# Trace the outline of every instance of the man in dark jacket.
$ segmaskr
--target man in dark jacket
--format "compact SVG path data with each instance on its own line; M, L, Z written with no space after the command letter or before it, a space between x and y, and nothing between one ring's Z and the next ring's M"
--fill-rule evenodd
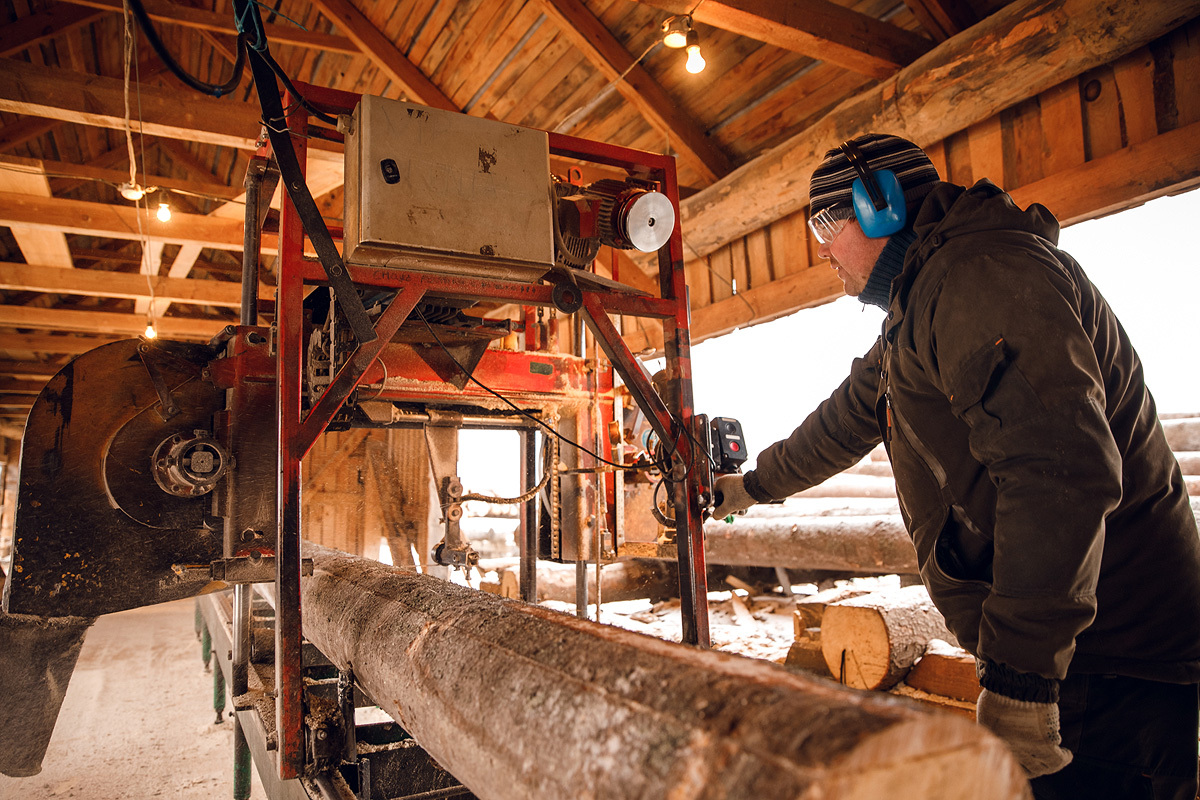
M840 386L791 436L760 453L755 471L719 478L717 517L809 488L854 464L882 440L892 461L902 516L916 547L922 580L950 628L980 664L979 720L1007 742L1032 779L1036 797L1196 798L1197 786L1198 683L1200 679L1200 540L1180 470L1165 438L1136 353L1110 307L1072 258L1056 248L1059 224L1042 205L1020 211L1009 196L985 179L969 189L941 181L924 151L901 138L870 133L829 152L811 178L811 228L849 294L888 311L881 337Z

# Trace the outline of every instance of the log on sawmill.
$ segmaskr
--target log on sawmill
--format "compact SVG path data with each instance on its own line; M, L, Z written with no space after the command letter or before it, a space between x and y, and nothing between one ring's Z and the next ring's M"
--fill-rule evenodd
M601 602L609 602L648 598L659 599L678 595L678 572L676 562L654 559L631 559L604 565L601 570ZM575 602L577 573L575 566L542 561L537 564L537 599L565 602ZM480 589L508 598L520 599L518 569L515 565L511 567L501 567L495 570L497 582L482 582ZM590 602L595 603L595 566L590 565L586 575Z
M826 606L821 623L821 645L830 673L842 683L856 688L872 690L888 689L900 681L923 654L931 640L938 639L957 644L957 640L946 628L944 619L934 606L923 586L916 585L894 589L889 589L852 598Z
M767 518L739 517L731 524L718 519L705 522L705 556L709 563L731 565L766 565L786 568L884 574L913 574L918 571L915 549L899 515L882 516L799 518Z
M1173 451L1200 451L1200 415L1180 418L1166 418L1160 420L1168 444Z
M976 725L887 697L855 692L764 661L689 647L488 594L308 545L305 554L314 558L314 575L302 579L304 635L339 667L352 666L360 686L440 763L483 800L514 798L803 798L830 797L1028 798L1028 783L1003 744Z

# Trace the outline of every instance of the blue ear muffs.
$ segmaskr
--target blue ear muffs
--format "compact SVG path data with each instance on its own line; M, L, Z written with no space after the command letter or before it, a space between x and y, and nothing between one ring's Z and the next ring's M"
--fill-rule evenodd
M881 238L892 235L904 228L906 221L906 203L902 187L894 172L890 170L872 170L860 149L851 140L842 144L840 148L859 177L852 182L852 202L855 216L864 234L869 238Z
M899 181L892 170L881 170L870 173L886 203L880 210L872 199L861 177L856 179L852 185L852 199L855 215L864 234L869 238L882 238L893 234L903 229L906 221L906 201Z

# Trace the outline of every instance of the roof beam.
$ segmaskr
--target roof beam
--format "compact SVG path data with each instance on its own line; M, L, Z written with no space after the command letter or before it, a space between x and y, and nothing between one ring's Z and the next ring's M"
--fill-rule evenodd
M827 0L705 0L699 4L686 0L636 0L641 3L676 14L686 14L694 7L692 17L696 21L876 78L885 78L917 59L932 47L932 42L916 34Z
M2 305L0 309L0 325L39 330L79 331L84 332L139 336L146 330L146 319L144 315L62 309L50 309L37 307ZM156 319L155 324L159 336L166 338L197 340L209 340L231 322L227 320L171 317ZM5 350L12 346L5 342Z
M1152 3L1095 3L1090 0L1018 0L944 43L888 81L842 103L817 123L718 182L681 202L680 215L685 238L698 256L707 255L726 243L808 206L808 179L826 150L853 136L869 131L888 131L926 146L990 117L1020 101L1128 53L1169 32L1200 13L1198 0L1162 0Z
M1011 195L1020 208L1035 202L1042 203L1065 225L1098 217L1160 197L1200 186L1200 121L1012 190ZM694 343L842 297L843 285L834 272L822 262L812 267L693 311L691 332ZM634 352L648 348L661 350L663 346L661 328L634 332L624 337Z
M0 350L8 352L76 355L117 340L111 336L95 337L70 335L24 334L7 330L0 332Z
M967 4L951 0L904 0L905 4L917 18L925 29L929 31L938 42L943 41L967 29L979 21L977 16Z
M143 5L150 19L157 23L169 24L233 36L237 35L232 13L222 14L184 6L160 0L143 0ZM264 24L264 30L269 43L277 45L289 45L351 55L361 55L360 49L347 37L308 32L290 24ZM123 13L122 0L68 0L74 4L116 13Z
M0 111L120 130L126 129L123 80L48 68L10 59L0 59ZM178 89L142 84L139 89L141 114L140 132L144 134L246 150L256 150L261 124L261 109L255 104L239 102L229 95L218 100ZM311 138L308 144L309 158L342 162L342 145Z
M705 132L696 121L683 112L678 105L636 60L594 14L579 0L539 0L547 15L601 73L612 81L625 74L615 87L641 114L651 125L667 134L677 149L706 180L711 182L727 174L731 168L729 158Z
M0 128L0 152L11 150L53 131L62 123L58 119L43 119L35 117L30 118L22 119Z
M175 212L169 222L160 222L154 215L143 212L139 230L138 208L59 198L44 198L23 194L0 192L0 225L22 225L84 235L139 241L144 237L170 244L190 244L240 252L244 245L243 220ZM277 252L277 236L264 232L262 253L272 255Z
M456 112L462 110L415 65L356 7L348 0L312 0L315 7L347 34L348 38L379 67L382 72L399 85L407 96L416 103Z
M63 7L56 5L53 12L39 12L6 24L0 36L0 57L6 58L90 23L101 17L103 12L76 6Z
M58 268L72 268L74 265L65 235L61 232L44 228L13 225L10 230L26 262L43 264ZM47 198L53 197L48 180L40 164L31 160L22 160L27 169L20 171L10 171L6 174L4 183L7 190ZM18 159L7 159L10 163Z
M37 265L0 262L0 290L133 299L154 299L166 302L178 302L219 307L240 308L241 298L241 284L233 281L199 280L85 269L69 270ZM259 297L269 297L273 295L275 288L260 284Z

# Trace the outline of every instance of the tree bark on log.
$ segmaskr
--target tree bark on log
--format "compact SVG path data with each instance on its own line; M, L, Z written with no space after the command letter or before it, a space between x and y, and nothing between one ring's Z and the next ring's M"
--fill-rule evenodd
M776 566L792 569L827 570L882 574L914 574L918 572L915 549L899 515L869 517L835 517L767 519L737 518L732 524L710 519L705 525L705 557L710 564Z
M486 594L309 545L316 570L302 581L304 634L341 669L351 665L366 693L404 727L434 758L481 798L757 798L869 798L900 795L925 798L1028 798L1028 784L1004 745L980 727L891 698L860 693L805 677L768 662L692 648Z
M931 639L958 642L946 628L944 619L934 606L923 586L911 586L864 595L828 606L823 615L821 627L822 650L831 674L841 682L855 688L874 690L888 689L900 681L922 655Z
M678 592L678 578L677 565L673 562L655 559L634 559L605 565L601 571L601 602L675 596ZM563 565L541 561L537 566L537 599L565 602L576 602L576 568L572 565ZM498 586L482 588L486 591L511 599L520 599L516 566L498 569ZM589 602L595 603L595 580L594 565L588 571Z

